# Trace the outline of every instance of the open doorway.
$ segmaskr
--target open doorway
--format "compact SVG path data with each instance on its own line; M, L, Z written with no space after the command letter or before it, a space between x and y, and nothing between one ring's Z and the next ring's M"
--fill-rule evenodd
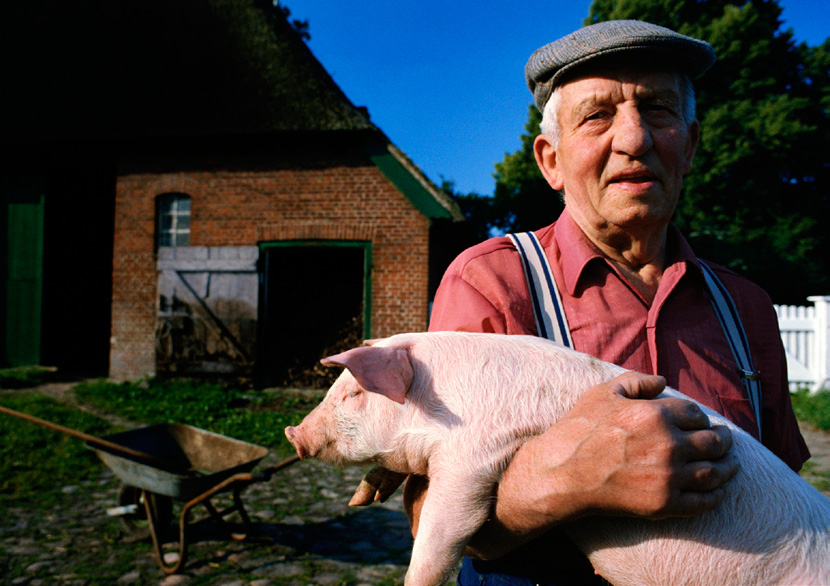
M292 241L262 244L260 258L260 287L256 368L258 386L296 386L308 388L326 388L338 374L337 370L318 364L321 358L360 344L369 333L370 299L371 248L369 242L311 241Z

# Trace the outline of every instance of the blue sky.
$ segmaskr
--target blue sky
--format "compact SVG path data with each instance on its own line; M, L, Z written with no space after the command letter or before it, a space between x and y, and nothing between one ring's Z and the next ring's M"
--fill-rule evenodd
M588 13L591 0L282 0L296 18L310 21L310 48L354 105L368 107L373 122L437 184L444 178L454 181L457 191L492 195L494 164L518 148L532 99L523 79L523 67L533 50L579 27ZM796 40L818 45L830 35L830 0L782 0L784 28L793 28Z

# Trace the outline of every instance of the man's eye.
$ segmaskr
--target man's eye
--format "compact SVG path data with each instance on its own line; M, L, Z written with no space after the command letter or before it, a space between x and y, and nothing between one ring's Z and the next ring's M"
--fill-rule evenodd
M676 113L674 109L668 106L660 104L652 104L645 107L647 112L662 114L670 114L674 115Z

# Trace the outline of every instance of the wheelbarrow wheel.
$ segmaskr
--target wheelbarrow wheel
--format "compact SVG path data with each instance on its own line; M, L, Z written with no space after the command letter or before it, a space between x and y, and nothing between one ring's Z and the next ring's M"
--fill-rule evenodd
M119 517L128 541L140 541L150 538L150 529L141 489L129 485L123 484L120 489L118 498L119 506L126 506L135 505L135 511ZM168 527L173 519L173 506L171 497L148 492L146 497L152 499L151 508L155 511L157 531L162 531Z

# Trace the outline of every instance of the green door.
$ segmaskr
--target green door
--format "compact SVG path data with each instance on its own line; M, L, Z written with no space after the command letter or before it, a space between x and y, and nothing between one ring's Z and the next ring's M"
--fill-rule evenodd
M5 356L0 356L0 362L4 362L9 366L21 366L38 364L40 360L44 214L44 198L41 190L32 185L22 186L18 184L14 186L7 186L1 196L6 208L6 233L5 242L0 242L0 252L5 252L5 281L3 285L5 290L4 333Z

